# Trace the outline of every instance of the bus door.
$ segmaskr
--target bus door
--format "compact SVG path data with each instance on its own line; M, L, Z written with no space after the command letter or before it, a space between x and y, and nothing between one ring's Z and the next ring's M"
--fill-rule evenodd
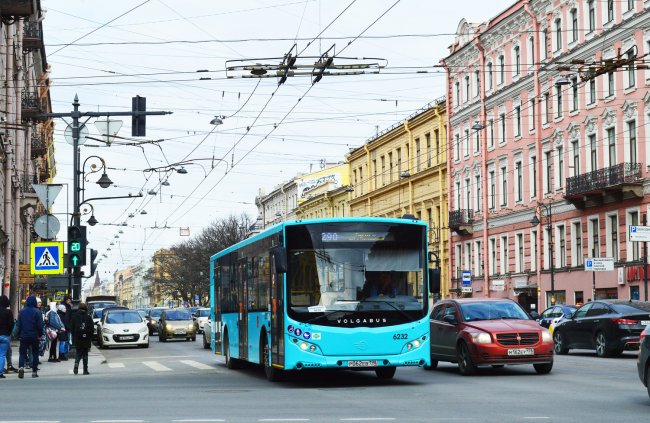
M238 329L239 335L239 359L248 360L248 289L247 285L249 281L249 268L248 259L243 259L238 262L237 277L238 277L239 295Z
M213 295L214 301L213 305L214 315L212 325L214 336L215 347L214 352L217 353L221 353L222 349L222 320L221 311L223 302L222 299L222 266L219 266L214 269L213 281L214 289Z
M270 255L270 270L271 282L269 285L270 289L271 309L271 339L270 343L272 359L272 364L276 364L284 366L284 319L284 308L283 303L284 295L284 273L279 273L275 261L276 250L272 249Z

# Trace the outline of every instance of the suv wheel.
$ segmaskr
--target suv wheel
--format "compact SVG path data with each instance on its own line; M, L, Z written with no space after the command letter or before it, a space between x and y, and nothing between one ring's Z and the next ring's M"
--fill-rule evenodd
M556 354L563 355L568 353L569 349L566 345L566 342L564 337L561 332L557 331L556 330L553 334L554 346L554 350Z

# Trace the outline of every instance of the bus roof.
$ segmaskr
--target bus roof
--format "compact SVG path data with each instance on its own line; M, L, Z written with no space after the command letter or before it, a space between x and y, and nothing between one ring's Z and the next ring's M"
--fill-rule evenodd
M210 260L213 261L217 258L257 241L278 233L283 232L285 227L289 226L325 223L360 222L375 222L409 224L424 226L426 227L427 223L419 219L399 218L367 217L340 217L336 218L328 218L297 220L290 220L279 223L269 228L254 236L250 237L235 244L211 256Z

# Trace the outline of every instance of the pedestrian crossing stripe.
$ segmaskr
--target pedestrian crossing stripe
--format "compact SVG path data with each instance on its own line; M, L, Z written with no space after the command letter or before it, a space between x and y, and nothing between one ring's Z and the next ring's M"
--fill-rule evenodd
M41 242L39 243L31 243L31 252L30 256L31 270L32 274L63 274L63 242Z

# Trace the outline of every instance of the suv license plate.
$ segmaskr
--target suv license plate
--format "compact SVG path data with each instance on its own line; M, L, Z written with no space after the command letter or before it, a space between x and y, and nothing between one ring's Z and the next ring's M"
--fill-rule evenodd
M351 360L353 361L348 361L348 367L353 367L357 368L362 367L376 367L377 365L377 361L375 360Z
M641 322L640 320L640 324L644 326L646 326L650 325L650 320L642 320Z
M519 349L508 349L507 354L509 356L525 356L534 355L534 349L532 348L523 348Z
M173 333L179 335L185 335L186 333L186 331L184 330L177 330Z

